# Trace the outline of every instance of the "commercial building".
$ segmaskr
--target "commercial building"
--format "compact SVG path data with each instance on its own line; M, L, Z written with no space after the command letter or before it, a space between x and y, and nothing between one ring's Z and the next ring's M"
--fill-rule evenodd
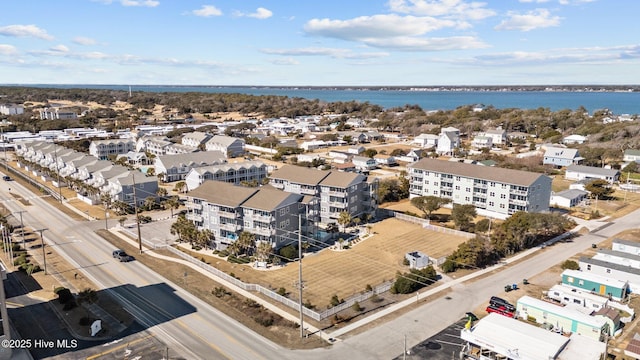
M516 170L424 158L408 167L408 175L410 179L410 197L427 196L434 196L451 199L453 204L473 204L479 214L503 219L518 211L539 212L548 211L551 191L551 178L542 174Z
M461 339L467 342L462 351L464 359L482 360L489 359L546 360L599 360L606 349L605 344L577 334L573 334L569 337L537 327L527 323L497 314L492 313L477 322L473 327L462 329L460 335Z

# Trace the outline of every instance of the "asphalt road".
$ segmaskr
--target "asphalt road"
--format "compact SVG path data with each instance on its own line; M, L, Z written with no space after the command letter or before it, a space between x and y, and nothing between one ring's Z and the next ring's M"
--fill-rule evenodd
M557 244L547 250L485 278L466 284L456 285L447 296L433 301L362 333L337 342L331 348L308 350L287 350L265 339L194 297L137 262L117 263L111 256L112 247L93 232L94 224L73 221L38 198L32 198L30 207L14 201L7 201L6 205L12 211L27 210L23 215L25 223L34 228L46 227L45 236L47 242L98 285L119 300L136 318L143 328L169 348L171 352L190 359L208 358L231 359L388 359L396 357L403 352L405 334L407 339L407 346L411 347L456 322L468 311L477 307L492 295L502 293L504 284L533 276L588 248L606 237L631 227L637 227L640 220L640 210L630 214L598 232L576 238L571 242ZM12 182L13 191L28 197L33 196ZM0 184L1 201L6 199L6 184Z

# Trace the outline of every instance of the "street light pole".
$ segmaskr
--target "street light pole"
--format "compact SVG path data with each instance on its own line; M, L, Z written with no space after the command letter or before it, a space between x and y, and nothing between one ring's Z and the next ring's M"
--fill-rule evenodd
M40 233L42 252L43 258L44 274L47 275L46 256L45 244L44 241L43 232L49 229L44 228L42 229L35 230Z
M303 291L302 268L302 218L301 214L298 214L298 252L299 274L299 293L300 327L300 335L302 340L304 338L303 307Z
M132 172L133 193L134 207L134 211L136 219L137 229L137 234L140 254L144 253L143 252L142 247L141 234L140 223L140 219L138 214L137 201L136 192L135 173Z

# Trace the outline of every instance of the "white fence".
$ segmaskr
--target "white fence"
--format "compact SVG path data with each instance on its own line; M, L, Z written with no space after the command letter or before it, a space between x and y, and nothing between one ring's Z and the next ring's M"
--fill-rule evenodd
M408 215L395 211L391 211L387 210L388 214L400 220L418 224L424 228L432 231L445 233L463 237L470 239L475 237L476 235L472 233L465 232L444 227L432 225L428 219L424 219L417 217Z
M249 291L258 292L299 312L299 301L290 299L280 295L272 290L257 284L251 284L245 283L238 279L181 251L170 246L165 246L167 250L189 262L196 265L214 275L244 290ZM352 306L357 302L363 302L371 297L385 292L389 290L393 282L387 282L378 286L371 291L356 295L349 298L339 305L320 312L304 307L303 306L303 314L317 321L320 321L326 318Z

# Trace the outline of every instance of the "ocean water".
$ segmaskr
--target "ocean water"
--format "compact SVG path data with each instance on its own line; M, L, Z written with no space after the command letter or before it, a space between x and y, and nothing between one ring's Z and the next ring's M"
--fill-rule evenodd
M389 108L407 105L417 105L426 110L451 110L460 106L477 104L490 105L500 109L513 108L527 109L548 108L553 111L565 109L576 110L582 106L591 113L597 110L608 109L615 114L640 114L640 92L620 91L468 91L418 91L396 90L345 89L254 87L194 86L169 86L131 85L131 91L163 92L239 93L253 95L273 95L314 99L330 102L340 101L345 102L352 101L367 102ZM28 85L38 87L105 89L129 91L129 85Z

